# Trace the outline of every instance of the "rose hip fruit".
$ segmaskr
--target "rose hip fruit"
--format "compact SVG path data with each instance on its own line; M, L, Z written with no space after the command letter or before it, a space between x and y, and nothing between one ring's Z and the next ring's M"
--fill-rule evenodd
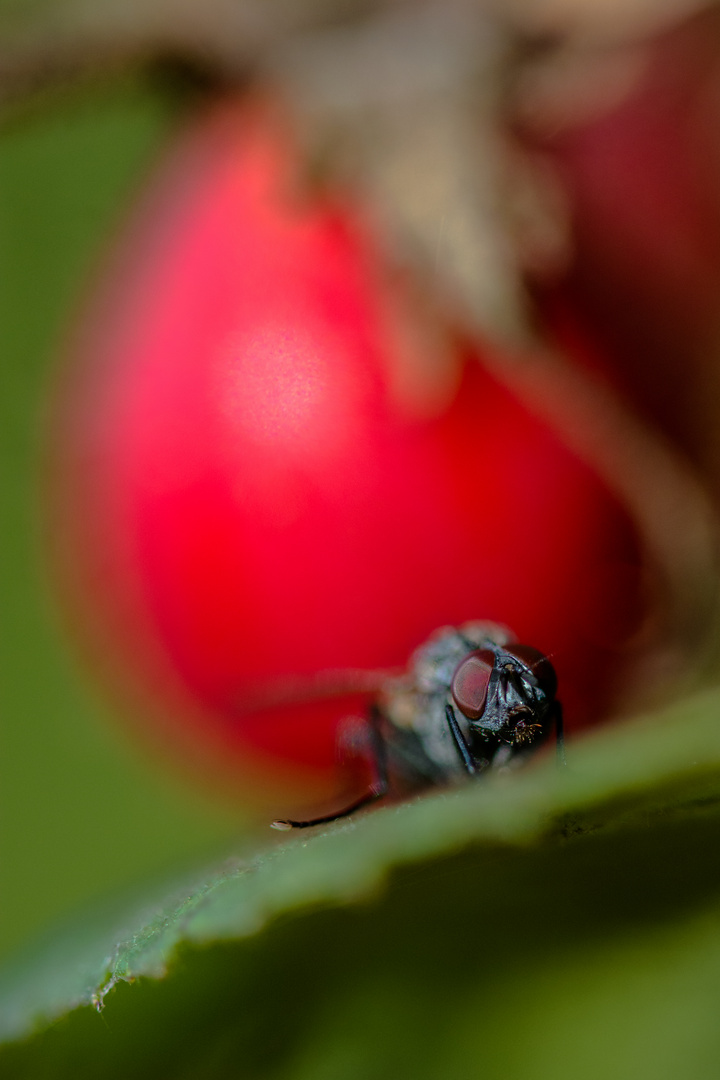
M424 407L397 387L402 315L395 290L359 211L327 198L300 196L291 137L273 106L229 100L212 106L181 139L132 221L103 289L85 317L63 390L53 443L59 467L55 520L76 609L114 683L134 690L132 713L172 745L223 761L236 778L238 792L290 783L307 797L348 791L347 771L337 748L337 724L349 715L361 715L374 672L405 666L410 653L437 627L479 618L500 621L553 659L570 728L597 717L607 705L619 646L640 615L637 593L612 588L639 561L632 525L597 477L472 356L456 353L456 382Z

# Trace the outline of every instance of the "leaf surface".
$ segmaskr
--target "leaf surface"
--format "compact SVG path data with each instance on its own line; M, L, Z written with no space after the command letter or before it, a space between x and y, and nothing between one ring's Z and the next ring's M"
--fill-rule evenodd
M358 819L302 834L125 903L77 920L7 970L0 986L0 1022L7 1045L0 1055L3 1076L121 1076L131 1059L135 1074L185 1076L313 1077L468 1076L469 1063L483 1061L482 1076L513 1077L637 1075L638 1063L652 1076L710 1076L720 1042L712 1004L720 988L720 865L714 855L720 836L720 695L709 691L658 715L594 733L570 745L570 767L559 770L551 755L518 772L368 813Z

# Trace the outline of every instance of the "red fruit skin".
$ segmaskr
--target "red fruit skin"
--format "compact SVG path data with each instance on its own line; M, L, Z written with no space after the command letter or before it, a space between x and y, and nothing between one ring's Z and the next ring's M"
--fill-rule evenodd
M300 798L338 797L353 785L336 745L338 721L364 710L363 694L324 695L314 681L318 673L398 668L436 627L480 618L499 621L554 658L570 728L594 719L607 707L620 644L640 616L636 593L613 594L612 583L639 563L632 526L595 475L473 358L458 357L458 386L434 415L418 415L393 390L396 341L387 313L391 302L384 270L357 212L294 196L292 142L272 108L229 101L211 108L185 136L136 216L103 293L85 319L54 442L64 478L56 517L82 618L113 663L116 683L139 687L147 725L200 760L209 753L234 771L240 796L262 787L278 813ZM276 787L292 783L293 794L282 801Z
M623 99L582 122L562 124L562 93L558 95L553 123L540 112L535 129L523 131L522 139L550 156L566 192L572 215L572 260L563 273L534 283L542 322L583 363L603 369L640 415L663 429L704 472L720 496L720 443L716 437L720 390L717 374L720 338L720 14L712 7L642 46L639 73Z

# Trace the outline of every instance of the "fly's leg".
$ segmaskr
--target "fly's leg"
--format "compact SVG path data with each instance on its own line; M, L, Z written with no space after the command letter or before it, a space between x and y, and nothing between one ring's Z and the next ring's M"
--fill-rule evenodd
M286 831L293 829L300 829L329 823L350 816L362 808L382 798L387 793L374 784L371 789L366 795L342 810L328 815L308 820L300 821L287 819L283 820L276 820L271 823L271 827L277 830Z
M381 728L381 715L377 705L373 704L369 710L368 724L370 729L374 778L370 789L367 794L342 810L328 815L304 821L286 820L276 820L271 823L271 827L283 831L325 824L350 816L360 809L381 799L387 795L389 788L386 747Z
M475 775L476 771L476 765L469 748L458 723L454 710L450 704L446 703L445 709L446 719L462 764L469 775Z

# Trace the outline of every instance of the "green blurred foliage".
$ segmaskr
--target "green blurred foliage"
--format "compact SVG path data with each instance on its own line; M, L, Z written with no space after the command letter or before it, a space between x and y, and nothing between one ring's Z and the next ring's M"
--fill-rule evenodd
M44 411L48 386L56 373L63 335L108 239L131 197L178 122L183 107L177 93L159 81L128 76L109 85L94 82L17 107L0 118L0 348L2 359L0 434L3 467L2 490L2 725L0 762L0 952L8 949L55 915L90 895L100 894L220 842L237 831L237 814L185 789L152 760L127 743L81 675L52 602L44 556L41 495Z
M0 976L0 1037L31 1035L0 1048L0 1072L5 1080L56 1080L122 1076L196 1078L239 1076L256 1080L384 1080L399 1076L448 1080L605 1080L712 1080L720 1063L720 865L714 855L720 841L720 739L717 693L703 696L647 721L598 732L574 744L571 768L559 771L551 756L518 774L427 797L283 841L254 857L226 862L189 882L169 882L164 901L157 889L111 910L96 909L67 926ZM100 1014L91 1005L99 995L105 1007Z

